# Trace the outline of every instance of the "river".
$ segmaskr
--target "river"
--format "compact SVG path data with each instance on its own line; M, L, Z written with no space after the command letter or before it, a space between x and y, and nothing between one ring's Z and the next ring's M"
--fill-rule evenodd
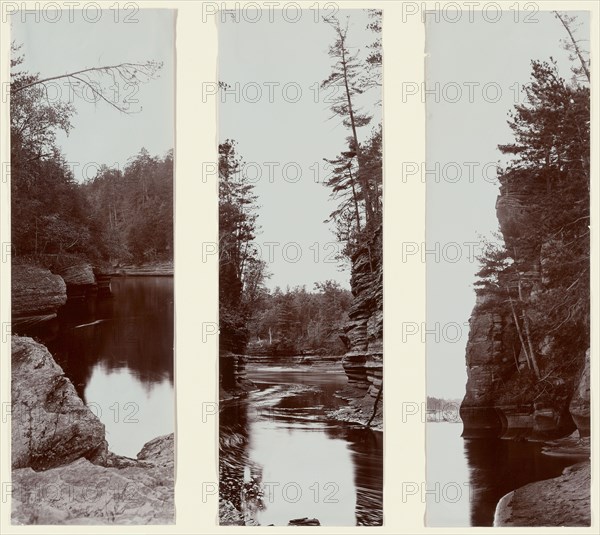
M427 424L427 468L426 523L428 527L447 527L492 526L497 502L508 492L532 482L556 477L561 474L564 468L575 462L572 458L545 455L541 453L542 443L496 439L465 439L461 438L462 428L461 423L431 422Z
M347 403L334 395L348 383L340 363L304 364L297 358L284 359L276 363L263 358L256 362L251 359L247 367L247 376L257 387L241 399L225 404L220 413L221 437L237 433L243 446L234 453L226 449L230 469L221 474L221 493L259 525L287 526L290 520L305 517L318 519L322 526L382 525L383 475L383 433L328 418L326 412Z
M173 277L116 277L111 280L112 297L92 297L85 300L72 300L59 310L58 318L39 327L35 331L26 333L37 337L46 345L75 387L80 396L106 427L106 435L110 451L120 455L134 457L149 440L174 431L173 345L174 325L174 292Z

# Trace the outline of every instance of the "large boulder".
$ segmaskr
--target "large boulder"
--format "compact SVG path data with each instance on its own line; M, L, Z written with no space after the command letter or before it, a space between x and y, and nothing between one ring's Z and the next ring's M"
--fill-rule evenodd
M153 440L145 445L135 460L113 459L114 466L100 466L82 458L70 464L41 472L36 472L30 468L12 470L12 524L73 525L113 524L126 525L173 524L175 519L174 498L174 435L170 434Z
M27 337L12 336L12 468L30 467L34 470L45 470L71 462L82 457L95 462L103 462L107 453L107 446L104 426L78 396L72 384L44 346Z
M174 435L170 434L147 442L135 459L117 456L107 450L104 426L77 395L73 386L46 348L30 338L13 336L12 347L12 523L19 525L73 525L118 524L123 525L172 524L175 518L174 503Z
M567 467L559 477L534 482L519 488L505 495L497 505L494 520L494 527L586 527L591 525L591 506L590 502L591 470L590 463L586 461Z
M66 284L60 276L52 273L47 269L31 265L13 263L11 278L12 312L12 319L13 327L22 324L36 322L55 317L59 307L65 304L67 299Z

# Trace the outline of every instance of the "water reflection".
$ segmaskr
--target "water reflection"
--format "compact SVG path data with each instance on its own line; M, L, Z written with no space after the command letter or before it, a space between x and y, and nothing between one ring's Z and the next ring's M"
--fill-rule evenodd
M220 416L221 435L237 432L244 437L237 442L244 445L235 454L243 460L241 466L228 466L221 474L222 490L228 493L234 505L246 513L246 521L253 519L261 525L287 525L290 520L304 517L317 518L323 526L382 525L383 438L382 433L351 425L327 420L326 412L344 402L333 396L347 381L341 367L334 370L300 365L292 367L248 364L248 377L258 388L243 400L225 409Z
M531 482L557 477L565 467L573 463L572 459L541 454L542 443L507 440L493 438L477 439L463 439L460 435L463 429L459 423L427 423L427 489L435 491L427 494L427 527L477 526L492 526L497 502L507 493Z
M113 297L109 298L94 298L70 302L60 310L58 320L42 326L35 332L25 333L37 336L45 343L74 385L78 393L105 424L110 449L115 453L134 457L149 439L174 431L173 355L174 312L173 299L173 277L128 277L111 280Z

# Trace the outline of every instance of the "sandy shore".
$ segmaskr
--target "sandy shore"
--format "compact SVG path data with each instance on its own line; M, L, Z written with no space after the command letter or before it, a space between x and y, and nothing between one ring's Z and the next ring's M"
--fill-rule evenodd
M551 479L532 483L511 492L504 496L497 505L494 520L494 527L562 527L585 527L591 525L590 495L591 473L591 466L589 460L565 468L561 476Z

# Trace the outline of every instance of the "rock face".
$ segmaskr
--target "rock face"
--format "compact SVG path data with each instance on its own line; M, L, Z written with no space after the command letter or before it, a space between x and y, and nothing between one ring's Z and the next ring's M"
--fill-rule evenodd
M559 477L532 483L517 489L503 497L497 506L493 527L544 527L548 526L559 527L573 527L578 526L585 527L591 525L591 511L590 502L591 469L589 461L567 467Z
M80 263L78 264L65 266L56 268L55 272L61 276L67 285L67 294L70 299L84 297L96 292L97 288L95 275L92 266L86 263Z
M542 304L552 290L548 288L549 273L553 266L549 251L557 245L542 240L536 247L534 238L523 239L524 234L532 232L528 219L528 207L524 196L508 192L508 186L502 185L496 206L497 216L507 249L514 258L516 269L501 271L498 276L497 291L484 287L477 291L477 300L469 321L470 328L466 351L468 381L460 412L464 427L463 436L470 438L486 436L540 440L550 439L570 435L577 425L581 436L589 435L589 341L582 326L576 333L571 326L563 334L557 328L546 331L538 329L527 339L525 316L533 326L542 325L547 311ZM509 289L527 304L517 311L512 298L507 298ZM535 366L528 355L533 352L540 370L539 377L535 372Z
M582 437L590 437L590 350L588 349L586 353L584 368L580 379L569 406L570 413Z
M146 444L135 460L113 460L118 467L100 466L81 458L69 464L41 472L36 472L30 468L12 470L12 524L79 525L115 524L126 525L174 524L174 438L172 434L154 440Z
M152 440L143 447L135 460L117 456L108 451L103 425L77 395L74 388L45 347L29 338L12 336L12 524L169 524L174 522L174 438L172 434Z
M55 317L59 307L65 304L67 299L66 284L60 276L53 274L48 270L37 266L13 263L12 267L11 282L12 308L12 327L30 323L34 323Z
M350 319L344 329L349 349L342 361L350 383L359 388L366 390L371 397L376 397L382 384L383 364L383 284L382 247L382 231L381 226L376 233L375 238L369 246L365 245L358 249L352 257L352 267L351 288L354 299L348 315Z
M35 470L45 470L71 462L82 457L100 463L107 456L107 446L104 426L79 398L73 386L45 347L29 338L12 336L12 468L30 467Z
M348 351L344 356L342 362L351 388L344 391L344 396L355 404L348 408L351 412L362 415L357 419L368 421L373 406L382 387L383 375L383 274L382 229L380 226L374 234L374 239L356 250L351 259L352 263L351 290L354 299L348 314L349 320L344 329L344 336ZM378 402L377 414L378 414L377 424L381 424L382 404ZM341 420L352 419L351 414L338 414Z
M79 286L94 285L96 281L92 266L89 264L83 263L81 264L69 266L57 269L57 272L63 279L67 285Z
M231 353L221 353L219 357L219 371L220 379L219 384L225 391L233 392L244 389L246 385L246 367L247 357Z

